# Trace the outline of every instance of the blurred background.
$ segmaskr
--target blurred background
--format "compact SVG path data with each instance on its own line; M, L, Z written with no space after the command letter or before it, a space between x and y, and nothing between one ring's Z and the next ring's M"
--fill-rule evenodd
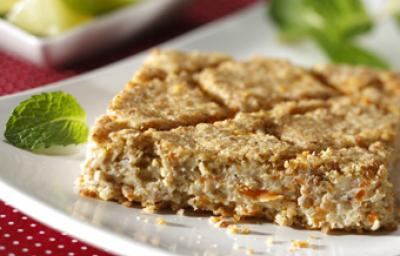
M68 23L69 28L57 25L63 29L54 29L53 24L58 22L62 23L57 15L53 13L56 18L49 17L36 24L34 29L37 33L28 31L13 23L20 12L18 2L28 2L28 9L36 5L41 6L32 8L33 16L41 15L50 10L45 10L43 3L49 3L63 0L0 0L0 3L11 2L16 5L7 4L9 12L2 11L0 23L0 95L12 93L54 82L77 75L133 55L200 26L251 5L259 1L255 0L151 0L132 1L133 3L111 8L108 12L95 15L88 20L78 18L78 24ZM90 23L96 23L99 18L100 22L109 21L110 15L112 23L122 13L122 20L126 19L125 15L137 7L147 2L169 2L161 6L151 6L150 10L144 9L154 22L146 22L136 33L135 28L128 35L124 34L119 42L111 43L102 50L100 41L100 50L85 54L76 60L69 63L54 66L43 63L41 59L46 59L48 53L36 45L47 44L57 45L61 43L57 39L65 39L65 35L72 35L83 26L89 26L88 29L93 29ZM79 0L75 1L65 0L66 2L87 2L88 6L83 7L90 9L92 4L113 1ZM15 41L28 42L26 46L18 47L17 52L9 47L15 45ZM34 59L39 59L38 63L27 57L25 57L35 51ZM7 40L10 35L18 35L13 41ZM48 4L47 8L54 8L60 12L60 8ZM108 34L112 29L106 26L104 34ZM66 47L62 44L60 51L65 51ZM25 56L23 49L30 48ZM78 46L83 43L78 37ZM28 22L22 26L28 26L33 22ZM165 17L157 17L161 12ZM132 0L124 0L120 2L128 2ZM47 37L40 33L48 33ZM99 10L94 7L95 13ZM14 12L18 14L9 15Z

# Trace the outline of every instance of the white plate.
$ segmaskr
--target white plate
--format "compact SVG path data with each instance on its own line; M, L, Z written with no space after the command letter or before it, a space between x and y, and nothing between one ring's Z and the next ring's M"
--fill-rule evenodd
M58 66L72 63L94 54L99 51L108 49L112 46L117 44L151 27L161 20L167 18L167 14L177 10L188 2L188 0L144 0L143 2L128 7L122 8L111 13L97 18L89 23L74 28L59 35L46 38L38 37L31 34L0 18L0 49L10 52L37 64L44 66Z
M68 156L56 156L36 155L16 148L0 141L0 197L23 211L55 228L62 230L90 243L123 255L165 255L172 253L187 255L244 255L246 248L253 248L258 255L287 255L291 239L307 240L311 233L321 239L310 240L314 249L299 249L293 254L300 255L378 255L393 256L400 253L400 231L367 235L346 234L333 236L326 236L317 231L308 231L276 226L272 224L246 224L253 232L249 235L228 235L224 229L214 228L208 221L208 217L196 217L178 216L171 214L145 214L139 209L126 208L115 203L82 198L73 192L73 184L80 171L80 164L84 158L84 153ZM276 40L274 27L265 21L265 11L261 3L239 14L209 25L166 44L162 47L190 50L194 49L223 51L241 58L256 54L287 57L304 65L325 61L323 57L308 43L294 47L282 45ZM107 103L123 86L143 60L144 53L90 73L52 85L10 96L0 98L0 127L3 127L12 109L21 101L29 96L43 91L64 90L76 96L88 113L90 123L105 110ZM400 42L399 33L392 23L384 22L366 42L377 47L379 51L399 67L399 60L392 56L397 44L384 39L382 35L390 34L391 39ZM269 248L265 242L267 235L273 235L277 243ZM164 226L156 225L155 220L162 215L169 224ZM234 251L234 244L239 245L238 249Z

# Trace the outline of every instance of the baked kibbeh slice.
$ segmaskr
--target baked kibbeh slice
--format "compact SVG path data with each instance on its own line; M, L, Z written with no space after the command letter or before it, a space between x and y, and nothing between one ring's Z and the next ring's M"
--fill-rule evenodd
M129 84L111 102L106 114L99 118L92 130L87 156L78 183L80 194L129 205L136 202L150 209L171 208L175 210L186 208L209 211L216 215L241 217L255 216L283 225L326 230L338 229L360 231L391 229L397 227L393 184L390 179L393 163L398 112L344 93L311 71L297 67L285 61L256 58L240 62L224 55L212 53L187 53L171 51L154 51Z

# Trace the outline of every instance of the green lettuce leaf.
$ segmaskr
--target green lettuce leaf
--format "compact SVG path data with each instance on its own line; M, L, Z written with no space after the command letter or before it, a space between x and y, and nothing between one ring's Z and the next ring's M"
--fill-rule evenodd
M57 145L64 146L72 144L78 144L86 142L89 130L86 123L86 114L74 97L64 92L51 92L33 96L20 103L14 110L6 125L6 129L4 135L8 142L18 147L29 150L34 150L46 148Z

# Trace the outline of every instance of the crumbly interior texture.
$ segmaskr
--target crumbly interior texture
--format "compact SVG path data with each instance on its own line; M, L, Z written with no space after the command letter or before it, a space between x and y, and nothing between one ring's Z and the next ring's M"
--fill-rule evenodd
M284 225L323 230L339 229L359 231L384 229L392 229L397 226L393 184L389 170L393 166L394 144L399 117L400 91L400 76L392 72L342 66L327 65L306 69L294 65L286 61L263 58L255 58L245 61L238 61L219 53L180 52L154 50L126 87L111 102L106 114L99 118L92 130L86 159L78 184L81 194L106 200L111 200L128 205L135 202L152 209L169 208L176 210L187 208L210 211L215 215L232 216L256 216Z

